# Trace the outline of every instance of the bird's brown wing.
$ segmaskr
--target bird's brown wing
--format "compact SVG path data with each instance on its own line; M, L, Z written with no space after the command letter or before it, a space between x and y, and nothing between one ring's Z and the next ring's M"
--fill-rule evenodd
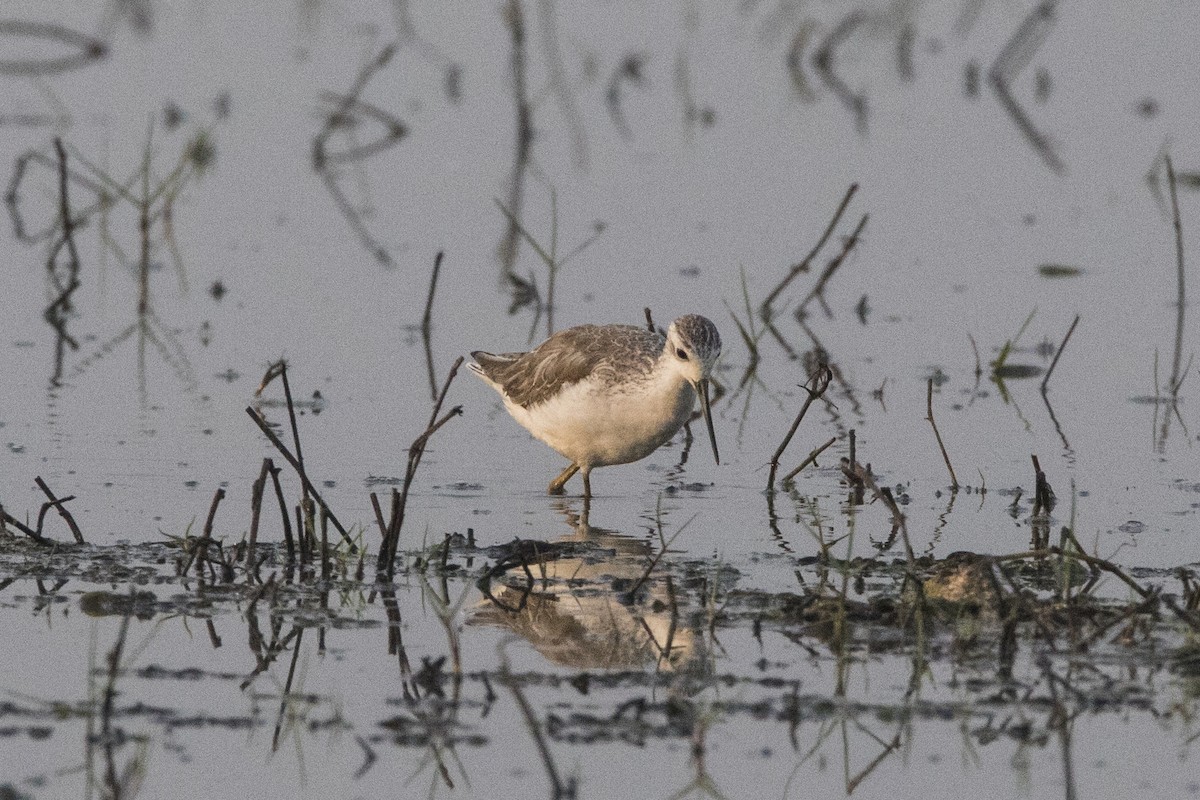
M578 382L595 373L607 373L613 370L612 355L615 348L620 348L626 357L627 364L647 371L652 365L654 357L661 348L661 341L656 335L635 326L600 326L584 325L558 332L530 352L495 355L478 351L472 354L488 379L499 385L512 401L526 409L544 402L565 387ZM629 354L637 356L630 361Z

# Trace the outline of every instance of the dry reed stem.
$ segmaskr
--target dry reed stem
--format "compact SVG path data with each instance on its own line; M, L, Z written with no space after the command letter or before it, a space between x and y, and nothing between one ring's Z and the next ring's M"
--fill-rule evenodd
M329 515L330 520L346 542L353 547L353 543L349 535L329 506L322 498L296 458L270 428L263 417L251 407L247 405L246 412L264 434L297 472L306 490Z
M804 385L807 397L801 409L771 459L767 490L773 490L780 459L784 451L790 442L811 405L825 393L832 379L832 374L828 366L822 364L811 378L812 388Z
M5 525L11 525L31 539L40 544L48 546L53 546L54 542L41 535L40 530L35 530L6 512L1 504L0 507L0 533L2 533Z
M823 444L818 447L813 449L805 459L795 468L784 476L782 480L785 483L789 482L807 466L814 463L817 457L836 442L837 436L831 438Z
M1172 397L1176 399L1182 380L1180 374L1185 308L1186 304L1184 250L1181 219L1178 202L1176 177L1169 153L1165 159L1172 213L1172 221L1175 237L1177 276L1176 330L1170 384Z
M394 562L400 534L404 520L409 492L429 440L436 431L452 418L462 414L462 406L456 406L439 418L447 393L464 359L460 356L451 367L440 392L434 403L427 428L411 443L408 452L408 460L404 482L399 496L394 492L390 519L377 561L377 574L385 575L390 579L394 573Z
M1047 390L1049 380L1071 336L1080 320L1080 315L1077 314L1057 350L1045 375L1041 384L1041 391L1044 395Z
M70 528L76 543L85 545L85 540L79 527L70 512L66 509L64 503L75 498L71 496L60 499L56 497L42 478L38 475L34 481L50 501L43 509L42 515L52 505L64 519ZM38 527L39 533L42 527L40 515Z
M273 465L270 458L264 458L259 476L252 485L251 513L252 511L246 554L247 580L251 582L256 578L256 566L255 559L258 530L260 521L263 497L268 476L271 472Z
M955 473L952 466L942 438L936 424L933 414L932 403L933 383L933 379L929 378L927 382L927 421L931 424L940 450L946 466L950 474L951 480L951 490L956 493L960 487Z

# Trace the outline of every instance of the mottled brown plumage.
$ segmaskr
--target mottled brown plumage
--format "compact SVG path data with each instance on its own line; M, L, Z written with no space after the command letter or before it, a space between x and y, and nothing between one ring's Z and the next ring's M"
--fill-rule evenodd
M603 384L610 385L619 380L637 380L638 375L647 376L663 349L665 338L644 328L624 325L597 326L583 325L556 333L533 350L525 353L492 354L478 350L472 353L481 371L489 380L498 385L513 402L527 409L544 402L564 388L591 376Z

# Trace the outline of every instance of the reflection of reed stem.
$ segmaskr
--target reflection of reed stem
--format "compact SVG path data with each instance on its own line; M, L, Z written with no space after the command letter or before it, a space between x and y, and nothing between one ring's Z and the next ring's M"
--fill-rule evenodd
M516 122L515 151L509 186L508 206L512 214L499 248L499 254L504 273L513 273L519 241L519 226L515 220L520 216L522 206L524 181L533 143L533 112L526 83L525 23L519 0L511 0L505 8L504 16L509 28L512 45L511 66Z
M765 321L769 322L772 315L771 310L772 305L778 296L800 273L808 271L811 261L829 239L846 209L851 199L858 189L858 183L852 183L847 190L835 212L821 236L805 258L791 268L787 276L774 287L760 306L760 314Z

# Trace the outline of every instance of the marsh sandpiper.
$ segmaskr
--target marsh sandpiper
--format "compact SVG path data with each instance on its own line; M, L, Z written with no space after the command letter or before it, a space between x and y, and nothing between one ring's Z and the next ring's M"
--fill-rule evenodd
M716 462L720 463L710 409L708 391L710 377L722 346L716 326L707 318L692 314L675 319L665 334L630 325L584 325L557 332L530 352L495 354L476 350L469 368L499 393L509 414L532 434L572 462L548 487L549 494L561 494L567 481L577 472L582 472L585 498L591 498L590 473L596 467L628 463L644 458L669 440L689 419L698 396Z

